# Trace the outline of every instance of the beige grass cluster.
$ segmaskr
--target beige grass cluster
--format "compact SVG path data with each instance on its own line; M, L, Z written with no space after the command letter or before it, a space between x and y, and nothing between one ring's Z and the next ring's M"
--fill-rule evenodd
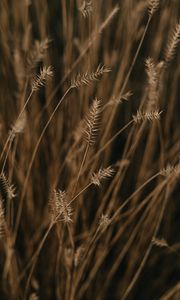
M0 5L0 90L0 295L0 300L105 300L158 299L162 300L179 299L179 225L180 134L178 90L179 82L179 52L180 32L179 15L180 7L179 0L169 1L147 0L99 0L9 1L1 0Z

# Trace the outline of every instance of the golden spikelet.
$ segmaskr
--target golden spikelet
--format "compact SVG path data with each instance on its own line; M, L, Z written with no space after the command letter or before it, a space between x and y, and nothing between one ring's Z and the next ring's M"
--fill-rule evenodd
M31 73L39 62L43 60L45 52L48 49L50 41L48 38L43 39L45 40L40 41L36 40L34 45L30 52L28 53L26 61L27 67L28 74L29 72L31 76Z
M148 102L147 109L148 111L156 108L156 107L158 103L158 72L156 64L152 58L147 58L145 62L147 76L148 78L148 90L149 88L148 95Z
M136 115L133 115L133 119L135 123L139 123L146 120L151 121L155 120L159 120L160 118L160 114L161 116L162 111L154 110L156 111L147 112L143 112L138 110Z
M133 94L131 91L129 91L127 92L122 95L118 97L112 97L110 101L108 101L108 102L104 107L104 108L108 106L116 106L124 102L124 101L128 101L129 99Z
M68 205L67 199L67 195L65 191L57 190L59 191L54 190L51 195L49 202L49 209L53 223L54 222L58 221L62 221L66 223L72 222L71 215L72 217L72 210L70 205Z
M168 244L166 240L162 238L163 239L153 238L152 239L152 243L158 247L165 248L163 247L168 247Z
M95 185L100 186L102 181L105 179L110 178L113 176L115 171L114 170L110 165L109 167L102 169L99 170L98 173L93 173L91 177L91 183Z
M167 166L160 171L160 173L161 175L169 178L170 177L175 179L179 177L180 175L180 161L175 165L167 164Z
M102 214L100 218L99 225L99 229L102 231L106 230L106 229L110 223L111 219L107 216L109 215L106 215Z
M149 0L148 7L148 11L150 16L151 16L158 10L160 2L160 0Z
M8 179L6 175L3 173L1 173L0 178L0 190L2 199L7 200L11 200L16 196L15 192L15 188L14 185L10 184Z
M45 65L42 70L41 70L39 75L35 78L32 84L32 90L33 92L38 90L40 88L44 86L46 82L46 81L48 78L53 76L53 74L52 67L50 66L46 67Z
M23 132L26 124L27 120L26 112L23 112L17 119L13 126L12 127L11 132L12 136L16 136L15 135Z
M81 3L83 4L79 7L79 10L82 14L84 18L85 18L89 17L92 11L92 1L85 0Z
M78 88L82 86L83 85L89 85L93 82L98 80L104 73L107 73L111 71L110 68L106 67L103 65L99 65L95 72L89 73L90 72L86 72L84 75L78 74L76 78L72 80L71 85L72 88Z
M90 107L89 113L85 120L85 128L83 128L83 132L85 140L90 146L94 145L99 128L100 115L101 111L101 100L97 99L95 99L92 104L91 109Z
M176 50L180 41L180 21L177 23L175 28L171 34L171 35L169 39L169 43L168 41L167 47L165 51L165 61L167 64L171 62L173 59L176 53Z

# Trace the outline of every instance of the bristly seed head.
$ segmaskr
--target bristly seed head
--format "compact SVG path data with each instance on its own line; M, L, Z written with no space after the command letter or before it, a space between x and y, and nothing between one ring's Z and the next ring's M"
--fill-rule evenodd
M99 222L99 229L103 231L107 228L110 223L111 220L110 219L108 216L109 215L106 215L102 214L102 215Z
M101 181L105 179L110 178L114 175L115 171L114 170L110 165L109 167L102 169L99 170L98 173L93 173L93 175L91 177L91 183L95 185L99 186L101 185Z
M83 85L89 85L93 82L98 80L104 73L107 73L111 71L110 68L106 67L103 65L99 65L96 71L91 73L87 72L84 74L83 75L79 74L78 74L76 78L72 80L71 84L71 88L78 88L82 86Z
M175 55L176 51L176 50L180 41L180 21L179 21L176 26L173 32L172 33L168 43L167 47L165 51L165 61L168 65L171 62Z
M149 0L148 11L150 16L152 16L155 12L156 11L158 10L160 2L160 0Z
M11 131L11 135L14 136L17 134L21 133L23 132L26 125L27 119L26 112L24 112L19 116L21 117L18 117L16 121L12 127Z
M170 164L168 164L166 168L163 168L160 172L161 175L170 178L168 177L172 177L176 179L177 178L180 176L180 161L174 166Z
M83 4L79 7L79 10L82 14L84 18L85 18L89 17L92 11L92 1L85 0L81 3Z
M32 90L33 92L38 90L40 88L45 85L46 81L48 78L53 76L53 74L52 67L50 66L46 67L45 65L42 70L41 69L40 73L35 79L32 84Z
M85 139L85 140L90 146L94 145L99 128L100 117L101 109L101 100L99 99L95 99L93 102L88 114L88 115L85 120L84 129L83 127L83 132Z
M3 199L7 200L5 199L11 200L16 197L15 190L15 189L14 185L10 184L8 179L4 173L1 173L0 178L0 190L2 198Z
M165 248L169 246L166 240L162 238L163 239L154 238L153 236L152 241L152 243L157 246L162 248L166 247Z
M133 115L133 119L135 123L139 123L146 120L151 121L155 120L159 120L160 118L160 116L162 112L161 110L160 112L156 110L157 111L146 112L142 112L138 110L136 115Z

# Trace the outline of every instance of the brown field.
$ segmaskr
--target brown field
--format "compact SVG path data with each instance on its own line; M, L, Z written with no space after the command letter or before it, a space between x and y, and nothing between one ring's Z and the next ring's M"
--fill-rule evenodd
M180 170L180 106L179 102L180 66L179 44L180 40L180 0L0 0L0 7L0 279L0 300L180 300L180 190L179 186Z

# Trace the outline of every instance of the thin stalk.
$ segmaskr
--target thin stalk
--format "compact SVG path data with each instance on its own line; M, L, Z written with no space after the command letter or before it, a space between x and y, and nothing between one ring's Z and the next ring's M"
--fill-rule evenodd
M150 253L153 246L153 244L151 241L150 243L143 258L141 263L132 280L130 284L126 290L122 298L122 300L128 299L127 298L128 296L135 284L148 258ZM164 213L167 203L169 195L169 186L167 186L164 202L163 202L159 217L157 222L155 228L153 235L153 237L156 237L162 220L163 218Z
M14 240L16 240L17 233L20 221L23 205L25 195L29 178L34 160L39 147L46 130L51 122L55 114L59 108L65 98L72 88L71 85L66 91L56 106L54 110L50 116L40 135L33 152L26 176L23 188L22 195L20 199L20 201L16 218L16 221L14 233Z

